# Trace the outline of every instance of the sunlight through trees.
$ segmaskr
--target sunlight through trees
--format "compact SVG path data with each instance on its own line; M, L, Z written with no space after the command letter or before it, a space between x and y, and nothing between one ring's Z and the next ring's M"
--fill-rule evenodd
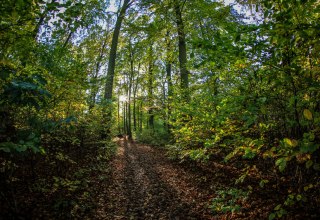
M1 0L0 7L0 172L1 177L0 206L6 219L21 219L27 214L26 210L31 209L35 218L41 218L41 213L47 218L81 218L94 209L94 192L89 190L88 179L101 166L108 167L116 149L114 141L116 137L164 148L168 157L183 163L194 164L196 168L211 169L213 163L236 170L232 179L234 187L217 189L207 201L213 216L235 219L249 217L260 219L288 218L293 219L319 218L319 202L320 95L320 25L320 2L315 0L237 0L233 1L197 0L124 0L120 1L82 0ZM37 210L37 198L48 201L53 197L52 203ZM261 202L251 206L248 202L257 201L262 198L275 204L266 205ZM249 212L251 208L259 211L254 216ZM31 197L24 201L24 196Z

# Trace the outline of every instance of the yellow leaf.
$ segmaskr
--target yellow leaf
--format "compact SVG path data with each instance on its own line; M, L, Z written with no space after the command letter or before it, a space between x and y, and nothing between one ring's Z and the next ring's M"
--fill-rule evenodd
M298 141L294 139L292 139L292 140L288 138L284 138L284 142L288 145L292 147L296 147L298 145Z
M310 100L310 96L307 94L305 94L303 98L305 99L303 100L309 101Z
M298 141L294 139L291 140L292 145L290 146L295 147L298 145Z
M311 111L307 109L304 109L303 114L306 119L311 120L312 120L313 117Z
M284 138L283 141L288 145L290 145L291 144L291 140L287 138Z

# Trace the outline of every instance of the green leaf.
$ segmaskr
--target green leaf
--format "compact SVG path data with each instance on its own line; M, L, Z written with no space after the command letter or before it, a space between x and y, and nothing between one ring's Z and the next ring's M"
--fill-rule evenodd
M281 218L282 216L287 214L287 211L285 209L281 208L277 213L278 217Z
M8 153L12 151L12 149L15 149L17 145L12 142L2 142L4 143L0 143L0 150L4 151L4 152Z
M280 208L283 206L281 204L277 205L274 209L275 211L280 210Z
M279 171L282 172L283 172L286 167L287 162L286 159L287 158L279 158L276 162L276 166L280 167L279 168Z
M34 139L36 135L32 132L32 134L31 132L27 139L30 140Z
M276 215L275 213L271 213L268 218L270 220L271 220L275 219Z
M314 133L310 132L309 135L309 139L310 141L314 141L315 137Z
M261 180L259 184L259 185L262 189L265 185L265 184L269 182L268 180Z
M27 145L17 145L15 149L15 150L19 152L23 152L27 150L28 149Z
M300 201L302 199L302 195L298 194L296 197L297 201Z
M39 150L42 155L44 155L46 152L44 148L43 147L39 147Z
M306 168L308 169L313 165L313 161L312 160L308 160L306 163Z
M246 148L245 151L244 155L242 157L246 159L253 159L256 155L255 151L254 153L252 149L248 148Z
M312 153L316 151L318 148L319 150L319 147L320 145L314 144L316 143L309 142L305 142L300 148L300 152L305 153Z
M303 114L306 119L311 120L313 119L313 116L310 110L306 109L304 109Z
M0 150L5 151L3 152L9 153L10 152L10 148L8 147L0 147Z

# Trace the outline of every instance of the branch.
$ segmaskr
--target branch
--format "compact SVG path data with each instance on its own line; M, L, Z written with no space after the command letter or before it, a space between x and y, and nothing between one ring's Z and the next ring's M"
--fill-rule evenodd
M180 11L182 14L186 1L186 0L184 0L184 1L181 7Z

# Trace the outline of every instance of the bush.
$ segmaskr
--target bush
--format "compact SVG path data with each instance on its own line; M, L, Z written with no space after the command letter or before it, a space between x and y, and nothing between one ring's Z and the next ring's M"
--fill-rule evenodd
M234 213L235 212L239 212L241 209L241 203L247 199L250 192L246 192L240 189L233 188L229 188L231 189L217 191L217 197L212 200L212 203L210 207L214 214L217 214L230 212Z
M137 142L141 143L148 144L155 146L163 146L169 142L169 135L167 132L163 131L155 131L151 129L146 129L140 132L137 132L136 137Z

